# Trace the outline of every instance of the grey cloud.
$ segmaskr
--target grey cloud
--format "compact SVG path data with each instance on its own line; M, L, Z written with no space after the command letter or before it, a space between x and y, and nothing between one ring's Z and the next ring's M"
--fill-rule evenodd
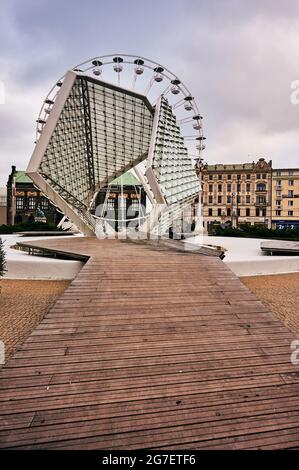
M29 159L34 138L34 125L41 102L52 84L70 67L94 55L116 52L140 53L166 65L182 79L196 97L203 113L207 140L206 159L212 162L237 162L263 155L274 159L275 165L298 165L298 140L299 106L290 105L290 82L299 78L299 26L299 2L295 0L254 0L250 2L243 0L168 0L147 2L134 0L87 1L5 0L1 3L0 32L0 77L8 86L7 104L0 106L0 135L1 175L8 173L11 163L24 168Z

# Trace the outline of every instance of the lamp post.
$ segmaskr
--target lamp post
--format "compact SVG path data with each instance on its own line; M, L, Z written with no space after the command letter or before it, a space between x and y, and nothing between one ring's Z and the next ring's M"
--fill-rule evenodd
M202 194L202 186L203 176L202 178L204 168L207 167L207 163L200 157L199 156L196 160L195 168L199 181L199 182L198 205L196 213L196 217L195 232L200 233L198 234L203 234L203 223L202 204L202 200L201 202Z
M235 216L236 224L236 229L238 226L239 217L238 212L239 208L238 195L238 190L237 193L232 193L232 228L234 225L233 220ZM236 205L236 211L234 211L235 203Z

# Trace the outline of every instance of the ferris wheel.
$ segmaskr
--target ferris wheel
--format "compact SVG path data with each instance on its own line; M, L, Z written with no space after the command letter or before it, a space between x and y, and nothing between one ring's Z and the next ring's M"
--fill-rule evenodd
M203 134L202 117L195 98L178 76L159 63L141 56L126 54L111 54L91 58L75 66L71 69L78 74L84 74L107 83L111 83L125 90L132 91L146 97L154 108L161 97L165 98L171 107L189 155L195 164L199 165L203 161L202 152L205 148L205 138ZM65 74L56 82L47 95L42 106L37 120L36 131L36 141L38 141L49 116L65 77ZM144 178L144 163L140 162L134 169L138 179L146 186L146 182ZM150 198L150 190L146 193Z

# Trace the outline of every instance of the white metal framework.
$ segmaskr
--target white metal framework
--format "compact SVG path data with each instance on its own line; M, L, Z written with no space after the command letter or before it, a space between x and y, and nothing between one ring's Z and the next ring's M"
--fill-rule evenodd
M194 99L178 78L161 65L142 57L125 55L98 57L77 66L58 81L46 98L37 121L37 141L27 172L35 183L62 212L85 234L95 235L105 220L90 213L97 191L133 167L144 188L153 207L138 230L165 232L172 224L172 218L177 216L199 196L199 185L192 158L200 159L204 144L202 129L202 119ZM123 79L125 63L133 73L133 77ZM117 84L112 83L113 76L117 78Z

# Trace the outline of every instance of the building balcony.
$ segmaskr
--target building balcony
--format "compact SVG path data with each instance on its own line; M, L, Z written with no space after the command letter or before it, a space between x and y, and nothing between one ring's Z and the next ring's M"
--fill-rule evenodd
M255 205L255 207L267 207L269 204L266 202L257 202L253 205Z

